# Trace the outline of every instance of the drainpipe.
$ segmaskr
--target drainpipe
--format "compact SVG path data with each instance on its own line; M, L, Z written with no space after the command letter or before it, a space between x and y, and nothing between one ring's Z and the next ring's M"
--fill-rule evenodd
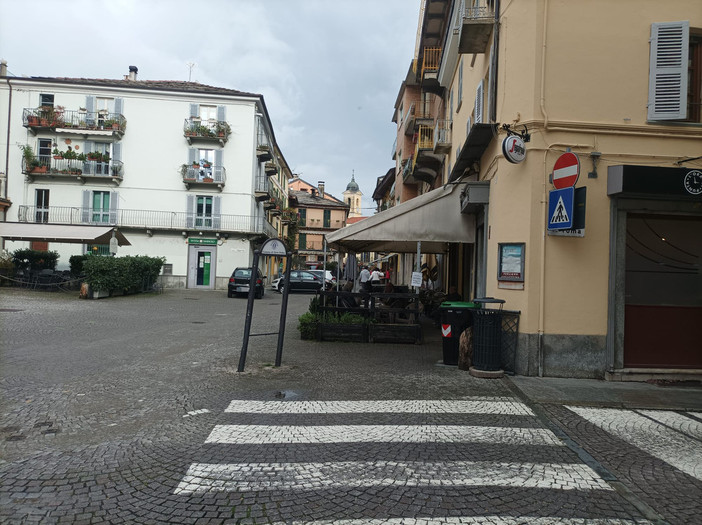
M8 106L7 136L6 141L6 151L5 176L4 195L0 195L0 197L8 198L9 192L8 188L9 186L9 163L10 141L11 118L12 112L12 99L13 93L11 83L9 77L7 77L7 62L3 59L0 63L0 76L4 76L8 86L9 91ZM3 239L0 245L0 249L5 250L5 240ZM2 219L5 223L7 219L7 212L5 211Z
M541 260L540 269L539 303L538 324L538 376L543 378L544 366L544 348L545 308L544 304L545 298L545 273L546 229L544 221L540 250L540 256ZM547 41L548 0L544 0L544 5L542 39L541 74L540 95L540 107L544 120L544 130L548 131L548 117L545 105L545 76ZM545 219L547 212L548 193L547 182L547 173L546 160L549 148L544 152L543 171L543 183L541 209L541 217Z

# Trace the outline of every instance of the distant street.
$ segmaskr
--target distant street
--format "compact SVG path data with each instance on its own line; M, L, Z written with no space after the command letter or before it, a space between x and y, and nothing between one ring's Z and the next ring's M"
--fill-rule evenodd
M290 295L283 366L274 369L276 336L252 337L245 373L237 373L246 299L226 297L226 292L168 290L161 294L83 301L71 295L0 288L0 523L453 523L532 524L697 523L702 509L702 413L695 411L649 411L529 401L510 381L477 379L453 367L442 366L439 331L427 333L423 345L383 345L300 341L296 318L307 309L311 295ZM264 298L256 301L252 334L276 331L282 296L268 289Z

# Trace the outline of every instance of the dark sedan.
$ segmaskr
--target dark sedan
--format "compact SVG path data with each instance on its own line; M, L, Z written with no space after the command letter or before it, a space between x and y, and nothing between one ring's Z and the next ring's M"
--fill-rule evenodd
M290 274L289 290L290 292L299 291L306 291L313 292L321 289L323 281L321 277L315 275L308 271L304 271L292 270ZM273 288L277 290L278 292L283 293L285 283L283 278L278 278L273 283Z

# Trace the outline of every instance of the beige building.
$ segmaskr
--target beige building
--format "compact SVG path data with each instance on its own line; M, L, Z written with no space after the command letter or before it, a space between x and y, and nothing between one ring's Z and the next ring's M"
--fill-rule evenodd
M520 311L519 349L512 365L517 374L609 378L646 377L638 374L701 374L702 345L695 329L702 318L702 130L700 106L702 79L702 7L697 0L560 2L537 0L515 2L426 0L419 28L417 54L398 95L393 119L398 125L394 182L382 184L383 206L392 206L450 183L461 188L461 203L455 217L470 215L475 228L467 242L447 244L441 256L443 280L457 283L465 298L488 296L505 300L505 309Z

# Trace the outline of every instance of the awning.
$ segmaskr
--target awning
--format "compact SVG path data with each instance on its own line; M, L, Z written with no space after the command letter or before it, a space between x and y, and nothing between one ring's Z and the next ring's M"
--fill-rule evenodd
M64 225L53 224L35 223L0 222L0 237L6 240L25 241L37 241L90 244L109 244L113 230L120 246L128 246L132 244L113 226Z
M386 252L415 253L417 249L417 242L421 240L421 253L445 253L448 248L447 243L473 243L475 231L475 216L471 214L461 214L460 194L463 184L452 184L434 190L384 211L352 225L342 228L326 236L327 242L335 248L341 248L358 253L363 252Z

